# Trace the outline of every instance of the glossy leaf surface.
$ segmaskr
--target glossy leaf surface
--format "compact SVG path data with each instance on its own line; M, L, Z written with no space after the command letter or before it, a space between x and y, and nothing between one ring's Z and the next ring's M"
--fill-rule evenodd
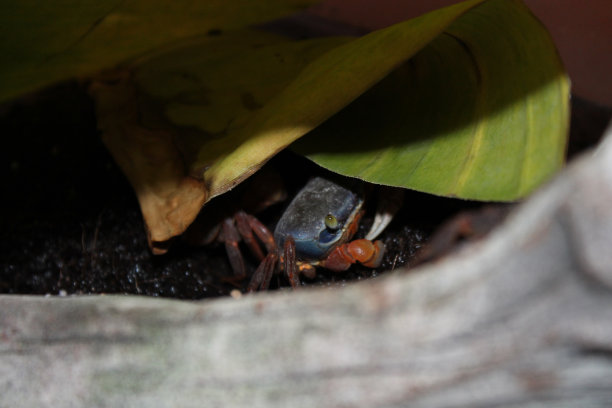
M547 32L521 2L496 0L487 2L463 15L423 50L390 76L332 119L301 140L294 148L321 165L334 171L376 183L405 187L435 194L481 200L514 200L525 196L562 166L565 151L569 116L569 84L557 53Z

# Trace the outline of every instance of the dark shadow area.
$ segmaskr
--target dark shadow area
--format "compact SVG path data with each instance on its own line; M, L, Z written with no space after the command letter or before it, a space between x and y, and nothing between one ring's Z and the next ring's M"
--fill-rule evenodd
M131 188L99 139L91 102L81 88L74 83L67 83L2 107L0 127L5 143L1 153L1 181L4 188L0 238L0 293L49 294L127 293L193 299L224 295L244 284L232 282L230 269L223 247L217 244L201 248L175 242L167 255L154 257L149 250L137 201ZM446 220L461 212L481 208L481 203L441 198L415 192L407 192L406 204L381 237L387 248L383 266L374 270L357 266L344 273L320 271L316 279L305 283L320 286L337 286L353 280L370 279L386 271L415 263L415 253L425 244L434 230ZM596 143L611 111L583 101L574 101L575 111L569 150L573 154ZM266 166L282 175L289 197L293 196L313 175L325 175L326 171L307 160L290 152L282 152ZM244 198L243 189L239 188L213 202L204 211L215 217L215 206L240 206ZM258 215L271 229L280 216L286 203L269 207ZM371 222L370 210L357 233L363 235ZM272 287L287 286L286 281L280 276L272 281ZM250 270L258 266L245 250ZM369 204L376 201L375 194Z
M612 109L591 102L580 98L573 98L572 103L572 118L570 128L570 137L568 145L568 159L571 159L585 150L597 144L600 140L605 130L612 119Z

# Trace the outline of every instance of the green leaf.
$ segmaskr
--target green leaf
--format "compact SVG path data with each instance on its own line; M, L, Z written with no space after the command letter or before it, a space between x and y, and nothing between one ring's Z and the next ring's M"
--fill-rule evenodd
M462 16L411 60L343 111L296 144L295 150L306 155L319 164L336 172L376 183L410 188L434 194L481 200L514 200L525 196L559 169L564 160L569 118L569 83L553 44L546 31L521 2L508 0L492 0L481 5Z
M3 0L0 6L0 51L3 61L0 67L0 102L56 82L76 77L88 76L103 69L110 68L126 60L192 36L234 29L274 19L299 10L315 2L311 0L212 0L198 1L176 0L91 0L85 1L63 0L44 1L28 0Z
M202 169L204 181L212 197L225 192L260 168L270 157L323 122L355 99L419 51L440 34L456 19L485 0L471 0L438 10L408 21L377 31L334 48L314 60L303 68L297 76L264 105L228 128L222 137L205 140L191 169ZM300 48L289 43L288 47L300 53ZM251 67L244 65L245 73Z
M184 148L186 154L197 152L210 141L218 140L232 148L228 140L228 134L241 127L243 122L264 106L295 79L306 65L324 53L351 39L340 37L315 39L304 41L295 41L288 38L258 30L248 29L228 32L213 38L198 38L181 47L140 64L134 67L134 80L139 90L154 100L162 104L165 117L173 124L183 128L193 127L199 130L190 148ZM181 136L185 142L191 136L184 131ZM193 164L195 170L199 164ZM208 155L214 156L209 150Z
M185 230L201 205L235 186L260 168L271 156L327 121L296 147L331 170L377 183L402 186L440 194L470 198L503 200L519 198L561 165L567 128L567 81L548 35L520 2L512 0L473 0L460 3L358 38L322 38L299 42L253 30L232 30L213 37L198 37L125 66L130 70L120 81L95 82L92 93L98 102L98 118L107 145L134 185L145 214L151 241L162 241Z

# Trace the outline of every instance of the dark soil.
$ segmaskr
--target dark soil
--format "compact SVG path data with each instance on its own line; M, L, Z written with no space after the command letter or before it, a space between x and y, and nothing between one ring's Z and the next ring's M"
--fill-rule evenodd
M0 218L0 293L25 294L79 294L108 293L137 294L192 299L226 295L233 289L243 289L247 282L233 282L223 246L194 247L177 240L165 256L152 256L148 248L142 220L134 193L98 137L92 103L82 89L71 82L0 108L0 131L5 144L1 150L2 160L3 209ZM315 280L303 282L309 285L338 285L352 280L369 279L390 270L417 262L416 252L424 246L435 229L446 220L467 210L478 213L481 203L442 198L408 191L403 209L381 238L388 248L382 267L374 270L362 267L353 267L346 273L320 272ZM574 103L570 156L597 142L610 115L610 111L579 101ZM296 191L312 174L325 172L308 161L285 151L268 164L284 175L290 193ZM284 208L280 203L258 215L272 228ZM274 288L288 286L280 275L271 282ZM359 233L363 234L370 220L366 219ZM257 264L246 255L252 270ZM504 218L501 214L492 224ZM233 195L239 200L239 190Z

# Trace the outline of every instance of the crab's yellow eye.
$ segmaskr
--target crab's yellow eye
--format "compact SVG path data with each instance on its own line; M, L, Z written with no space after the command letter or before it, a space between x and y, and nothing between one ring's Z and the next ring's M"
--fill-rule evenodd
M337 220L335 216L331 214L328 214L325 218L325 225L328 229L333 230L337 230L339 227L339 225Z

